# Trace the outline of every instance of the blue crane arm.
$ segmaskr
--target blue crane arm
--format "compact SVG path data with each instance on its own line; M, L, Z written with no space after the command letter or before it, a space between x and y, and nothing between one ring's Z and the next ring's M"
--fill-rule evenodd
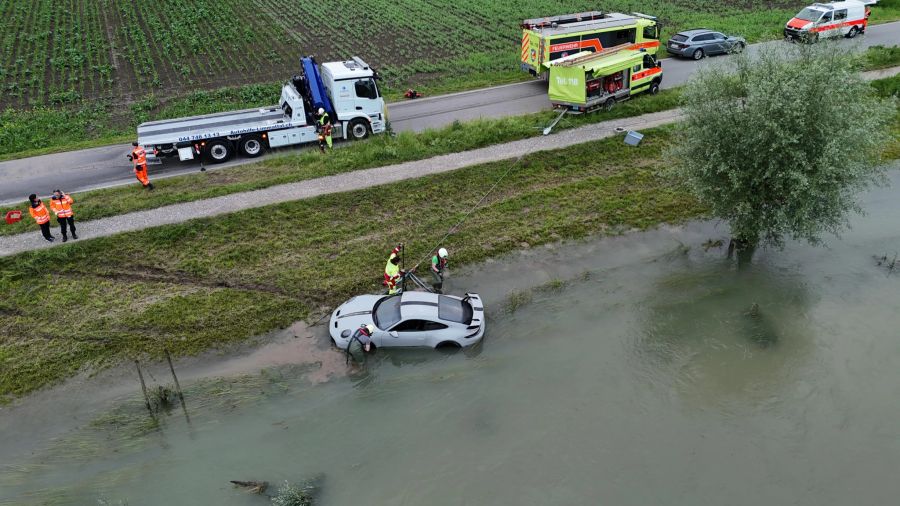
M309 95L313 112L322 108L329 114L333 121L336 117L333 106L328 96L317 65L313 57L301 57L301 63L309 90Z

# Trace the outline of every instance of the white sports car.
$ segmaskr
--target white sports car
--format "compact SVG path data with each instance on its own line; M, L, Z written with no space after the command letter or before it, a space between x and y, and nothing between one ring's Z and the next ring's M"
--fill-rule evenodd
M330 317L329 331L334 344L341 349L347 349L352 335L362 324L372 324L376 327L371 340L376 347L468 347L481 340L485 332L484 309L479 294L467 293L465 297L442 295L426 292L407 291L399 295L363 295L352 298L337 308Z

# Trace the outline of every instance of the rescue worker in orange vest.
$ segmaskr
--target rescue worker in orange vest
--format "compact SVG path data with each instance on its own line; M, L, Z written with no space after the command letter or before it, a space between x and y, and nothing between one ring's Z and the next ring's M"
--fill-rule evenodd
M53 242L54 238L50 233L50 216L49 212L41 200L37 198L36 194L30 194L29 199L30 205L29 212L36 222L39 225L44 238L49 242Z
M132 144L133 148L132 152L126 157L133 162L135 175L142 185L149 190L154 190L154 185L150 183L147 171L146 151L136 140Z
M399 265L401 260L400 253L404 247L402 243L393 249L386 264L384 275L384 280L383 284L388 287L388 295L400 294L402 291L402 282L403 278L407 273L401 270Z
M74 213L72 207L74 201L70 195L62 193L58 188L51 197L50 206L51 210L56 214L62 236L62 241L67 243L67 226L71 230L73 239L77 239L74 217Z

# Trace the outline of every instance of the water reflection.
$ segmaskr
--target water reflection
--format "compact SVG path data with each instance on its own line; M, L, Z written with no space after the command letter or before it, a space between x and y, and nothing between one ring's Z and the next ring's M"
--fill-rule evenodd
M747 407L769 400L788 384L814 351L814 337L809 325L809 312L814 301L801 274L796 270L781 269L761 261L738 270L734 261L724 259L708 261L709 254L704 254L705 262L685 258L681 267L660 277L641 302L642 312L640 332L634 342L636 356L642 361L649 361L653 369L664 367L673 372L673 385L683 396L704 404L735 403L739 401Z

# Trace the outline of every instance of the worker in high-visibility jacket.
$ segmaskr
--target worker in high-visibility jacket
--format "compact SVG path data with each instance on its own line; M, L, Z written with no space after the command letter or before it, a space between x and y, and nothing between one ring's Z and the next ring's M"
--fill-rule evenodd
M44 238L49 242L53 242L54 238L50 232L50 215L48 210L41 200L34 193L29 196L29 204L30 202L29 212L36 222L39 225Z
M133 150L127 157L128 159L132 161L136 177L143 186L149 190L153 190L153 185L149 180L147 168L146 150L136 141L132 142Z
M73 239L77 239L74 217L74 212L72 208L74 201L70 195L64 193L57 189L51 197L50 206L51 210L56 214L62 236L62 241L65 242L68 240L67 235L67 226L71 231Z
M402 292L402 280L406 273L400 269L400 263L401 259L400 254L403 248L403 244L401 243L393 249L386 264L384 274L384 280L383 284L387 287L389 295L398 294Z
M332 136L332 131L333 127L328 114L323 108L319 108L317 112L319 118L317 122L318 124L317 128L318 130L319 146L322 153L325 153L326 144L328 148L332 148L333 141Z
M441 246L431 260L431 273L434 279L433 287L439 293L441 293L444 277L444 273L448 263L448 251Z

